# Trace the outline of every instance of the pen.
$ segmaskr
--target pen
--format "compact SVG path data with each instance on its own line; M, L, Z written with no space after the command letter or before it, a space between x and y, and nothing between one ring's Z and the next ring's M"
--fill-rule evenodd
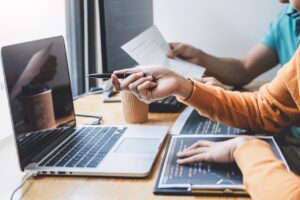
M110 79L112 75L112 73L103 73L101 74L90 74L86 76L89 78L93 78L106 79ZM124 79L131 75L131 73L127 73L125 74L115 74L118 78L123 79ZM150 75L146 73L143 73L143 77L146 77Z

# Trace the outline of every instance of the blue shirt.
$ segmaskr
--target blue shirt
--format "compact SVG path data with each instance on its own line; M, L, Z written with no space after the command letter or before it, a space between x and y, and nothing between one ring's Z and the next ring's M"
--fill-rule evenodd
M280 64L283 65L287 63L292 57L296 51L299 45L300 39L300 17L296 10L291 6L289 6L281 12L278 16L270 25L268 30L261 40L261 43L272 49L277 53L279 60Z
M269 28L267 32L261 40L261 43L272 49L276 52L279 59L280 64L283 65L287 63L292 57L296 51L299 45L300 41L300 16L296 10L291 6L289 6L281 12L275 20L271 23ZM300 139L300 127L291 127L291 131L294 136Z

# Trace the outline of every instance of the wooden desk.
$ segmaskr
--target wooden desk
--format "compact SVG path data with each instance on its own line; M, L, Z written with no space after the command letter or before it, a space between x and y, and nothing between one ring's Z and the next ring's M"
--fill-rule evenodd
M130 200L143 199L141 200L160 199L234 199L248 199L246 198L233 198L211 197L190 197L168 196L156 196L152 193L165 149L164 147L156 162L151 174L146 178L141 179L131 178L124 179L122 178L97 178L75 177L40 177L36 178L31 182L26 184L16 195L14 199L44 199L86 199L90 200L95 199L105 199L114 200L112 199ZM8 199L13 191L20 183L24 174L19 169L12 135L6 139L0 142L0 199ZM78 99L75 103L75 109L77 114L93 114L102 116L104 124L126 124L123 119L121 105L120 103L109 103L103 104L100 99L101 95L94 95ZM164 125L171 126L179 114L149 114L149 120L144 124L153 125ZM80 122L85 123L83 118L78 118Z

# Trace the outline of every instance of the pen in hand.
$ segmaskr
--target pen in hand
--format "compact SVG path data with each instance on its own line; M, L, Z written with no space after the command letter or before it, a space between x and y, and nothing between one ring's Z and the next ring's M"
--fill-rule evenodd
M112 73L103 73L101 74L90 74L86 76L89 78L93 78L106 79L110 79L112 75ZM117 76L117 78L124 79L131 75L131 73L128 73L124 74L113 74ZM143 73L144 78L145 77L149 76L149 74L145 73Z

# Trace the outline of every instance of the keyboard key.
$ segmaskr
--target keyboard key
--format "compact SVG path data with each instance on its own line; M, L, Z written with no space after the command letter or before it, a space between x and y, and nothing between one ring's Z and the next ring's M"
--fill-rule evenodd
M166 98L165 99L159 100L150 104L149 107L149 112L162 113L172 113L180 111L183 105L183 104L177 101L176 97L172 96Z

